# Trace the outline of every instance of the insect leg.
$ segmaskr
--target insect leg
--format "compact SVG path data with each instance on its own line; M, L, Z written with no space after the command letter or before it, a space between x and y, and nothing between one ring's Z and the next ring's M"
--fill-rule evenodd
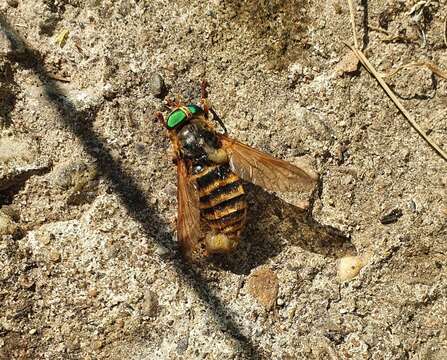
M207 89L208 83L206 80L202 80L201 85L201 99L200 101L203 107L206 116L208 119L208 115L210 111L213 115L213 119L216 120L223 129L225 134L227 134L227 130L223 122L212 107L209 102Z
M202 104L205 115L207 119L209 116L209 108L208 93L206 89L208 85L207 81L206 80L202 80L201 85L201 92L200 90L201 96L200 103Z
M165 120L163 114L161 112L157 112L153 115L155 116L155 120L160 122L163 125L165 125Z
M210 107L209 110L213 115L213 119L216 120L223 129L224 130L224 134L227 134L228 132L222 120L221 119L214 110L214 109Z
M207 99L208 97L208 93L206 89L208 85L208 82L206 80L202 80L201 85L201 99Z

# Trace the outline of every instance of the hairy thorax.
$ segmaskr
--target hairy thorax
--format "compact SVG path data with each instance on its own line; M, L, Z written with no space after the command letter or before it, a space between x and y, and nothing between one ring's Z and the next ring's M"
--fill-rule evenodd
M228 157L219 140L215 133L206 128L201 122L200 119L197 119L186 125L178 132L178 136L180 145L180 151L183 158L191 161L194 173L194 167L201 166L212 163L216 164L220 164L228 162Z

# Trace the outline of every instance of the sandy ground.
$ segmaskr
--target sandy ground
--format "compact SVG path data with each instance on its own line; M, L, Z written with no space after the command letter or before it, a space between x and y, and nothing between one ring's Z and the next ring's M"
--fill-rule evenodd
M348 5L343 1L217 1L3 0L0 5L0 110L1 124L0 155L0 359L447 359L447 242L446 163L418 136L368 73L355 65L344 42L352 43ZM182 260L175 241L176 199L176 176L165 131L152 117L156 110L166 112L164 96L198 101L200 80L209 80L210 100L223 119L232 137L294 163L305 156L321 174L321 184L309 218L300 214L292 204L299 195L271 194L249 185L250 220L241 246L233 255L217 257L202 265L191 265ZM446 1L364 1L355 3L358 37L372 63L383 73L414 61L429 61L447 70L447 46L445 38ZM447 81L423 66L402 70L386 80L432 140L447 149ZM340 257L357 254L353 278L342 282L336 267Z

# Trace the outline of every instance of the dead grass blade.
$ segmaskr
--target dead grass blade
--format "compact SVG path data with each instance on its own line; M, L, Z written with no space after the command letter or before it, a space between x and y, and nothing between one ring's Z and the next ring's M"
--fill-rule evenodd
M381 75L377 72L373 66L368 60L361 50L360 51L358 47L357 36L355 27L354 14L354 10L352 0L348 0L349 8L350 9L351 23L353 31L353 38L355 46L354 49L351 45L346 44L354 53L362 64L367 70L379 83L386 93L405 117L410 124L427 143L447 162L447 155L437 144L433 142L416 122L402 104L383 79ZM435 73L431 67L430 69ZM440 72L444 75L444 72ZM436 67L436 69L440 69Z
M400 71L404 69L407 69L421 67L426 67L436 75L446 80L447 80L447 72L446 72L442 70L436 65L430 62L426 61L420 61L418 62L414 62L404 65L400 66L396 69L386 74L382 74L382 77L385 77L390 78L394 76Z
M355 18L354 14L355 14L352 2L352 0L348 0L349 7L350 11L350 17L353 35L354 45L357 50L359 48L357 38L356 28L355 23Z
M446 48L447 46L447 15L445 16L444 25L444 41Z

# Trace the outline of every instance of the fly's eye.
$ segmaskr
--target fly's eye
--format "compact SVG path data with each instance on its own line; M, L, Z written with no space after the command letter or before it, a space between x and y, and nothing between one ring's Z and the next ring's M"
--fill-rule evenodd
M192 117L193 115L203 111L200 107L192 104L191 104L187 106L183 106L178 108L169 114L167 121L167 128L169 129L173 129Z
M182 123L188 118L185 112L180 109L178 109L174 111L168 116L167 123L167 128L169 129L173 129Z

